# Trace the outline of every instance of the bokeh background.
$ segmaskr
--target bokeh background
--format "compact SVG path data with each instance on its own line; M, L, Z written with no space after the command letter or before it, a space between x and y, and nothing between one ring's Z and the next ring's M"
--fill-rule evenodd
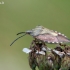
M26 36L22 38L17 41L10 47L11 42L19 36L15 35L19 32L28 30L33 28L38 25L41 25L47 27L47 28L55 30L59 32L63 33L70 38L70 0L0 0L0 2L4 1L4 3L2 6L0 3L0 70L31 70L28 63L28 54L23 53L22 50L25 46L26 47L28 48L30 44L33 39L31 36L27 36L26 34ZM55 45L50 45L48 46L52 47Z

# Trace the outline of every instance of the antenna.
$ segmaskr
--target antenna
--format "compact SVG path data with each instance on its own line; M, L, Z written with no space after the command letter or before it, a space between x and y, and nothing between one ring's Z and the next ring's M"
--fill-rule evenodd
M10 45L10 46L16 41L20 38L26 35L26 32L25 34L19 37L13 41ZM22 33L18 33L17 35L21 34Z
M17 33L17 35L22 34L27 32L19 32L21 33Z

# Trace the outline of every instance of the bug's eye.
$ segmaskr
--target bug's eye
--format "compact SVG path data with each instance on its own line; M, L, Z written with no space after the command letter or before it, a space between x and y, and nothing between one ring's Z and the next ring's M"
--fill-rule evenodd
M29 30L25 32L28 34L32 33L32 30Z

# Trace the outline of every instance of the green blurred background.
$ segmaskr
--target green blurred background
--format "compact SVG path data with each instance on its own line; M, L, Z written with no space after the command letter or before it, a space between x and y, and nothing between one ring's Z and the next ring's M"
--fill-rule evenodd
M15 35L19 32L28 30L33 28L38 25L41 25L47 27L47 28L55 30L59 32L63 33L70 38L70 0L0 0L0 2L4 1L4 3L2 6L0 3L0 70L31 70L28 63L28 55L22 52L22 50L25 46L26 47L28 48L33 38L31 36L27 36L26 34L26 36L22 38L17 41L10 47L11 42L19 36L17 36ZM52 46L54 45L50 45L50 47Z

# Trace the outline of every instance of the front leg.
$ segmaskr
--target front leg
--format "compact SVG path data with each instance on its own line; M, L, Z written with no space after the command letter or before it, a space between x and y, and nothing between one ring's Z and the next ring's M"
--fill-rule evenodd
M68 45L60 43L58 44L61 46L67 47L66 46Z

